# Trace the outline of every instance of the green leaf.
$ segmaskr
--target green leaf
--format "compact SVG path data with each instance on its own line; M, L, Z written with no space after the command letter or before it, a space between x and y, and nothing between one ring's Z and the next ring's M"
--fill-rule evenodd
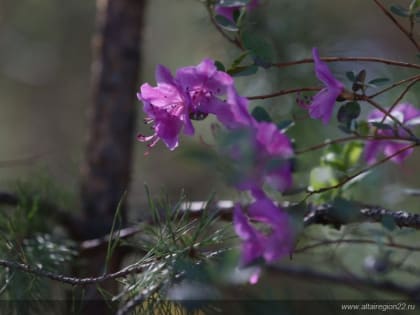
M233 18L235 22L239 29L243 24L243 22L247 14L247 12L246 7L243 7L239 10L235 10L233 13Z
M356 76L354 83L352 87L352 90L355 92L361 89L363 90L365 86L366 75L366 71L365 70L361 70Z
M327 153L321 157L321 165L324 166L330 166L335 169L343 172L346 170L343 160L340 155L330 151L327 151Z
M222 71L225 72L225 68L223 64L223 63L217 60L215 61L215 65L218 71Z
M315 168L311 170L309 182L311 187L313 190L317 190L328 187L338 184L338 180L336 179L333 168L330 166L322 166L318 167L315 167Z
M347 73L346 71L346 76L351 82L355 82L356 81L356 77L353 71L348 71Z
M386 78L378 78L374 79L368 82L368 84L376 85L380 85L386 83L390 81L390 79Z
M359 135L360 134L362 136L367 136L369 133L370 128L369 127L369 123L366 121L359 121L357 124L356 129Z
M366 79L366 70L362 69L364 70L362 70L358 73L356 77L356 81L359 82L364 83Z
M326 166L324 165L331 166L335 170L346 173L353 167L357 164L360 158L363 151L363 144L359 141L353 141L343 145L337 144L333 144L327 147L321 158L321 166Z
M240 65L245 58L249 55L249 51L246 51L242 53L232 62L231 68L235 68Z
M361 112L360 106L359 103L354 101L355 102L349 102L341 106L339 110L337 115L337 119L339 122L344 123L348 126L348 123L352 120L358 118Z
M236 24L230 20L225 17L220 15L216 15L215 17L215 21L216 21L218 25L225 29L229 31L233 31L235 32L239 30Z
M403 17L408 17L410 15L408 10L400 5L396 4L390 6L390 11L396 15Z
M266 122L271 122L272 120L269 114L263 107L259 106L256 106L252 112L252 116L259 122L263 121Z
M245 48L250 51L250 53L254 60L255 64L266 68L270 66L274 57L274 49L272 45L260 36L253 33L249 31L244 31L242 34L242 41Z
M358 162L360 158L363 151L363 144L357 141L353 141L345 145L343 150L343 154L344 164L346 168L347 169L348 169L355 166Z
M247 76L255 74L258 70L258 66L254 65L248 65L246 66L242 66L229 69L227 72L228 73L232 76L236 77L243 76Z

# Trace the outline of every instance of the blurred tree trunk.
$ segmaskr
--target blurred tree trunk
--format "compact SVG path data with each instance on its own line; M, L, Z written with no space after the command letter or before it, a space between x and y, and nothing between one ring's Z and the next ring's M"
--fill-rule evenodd
M89 239L109 233L117 206L129 186L137 106L135 99L140 62L140 46L141 32L144 18L145 0L97 0L97 14L96 29L93 42L92 86L93 96L92 105L90 109L90 121L86 157L82 170L82 177L81 194L84 219L84 231L82 238ZM84 275L92 276L102 272L105 260L106 247L84 258L86 265L82 267ZM116 255L109 263L108 272L116 271L121 262L121 255ZM123 222L125 218L125 208L124 203L120 211ZM112 292L115 288L108 285L104 287ZM96 309L96 313L102 313Z

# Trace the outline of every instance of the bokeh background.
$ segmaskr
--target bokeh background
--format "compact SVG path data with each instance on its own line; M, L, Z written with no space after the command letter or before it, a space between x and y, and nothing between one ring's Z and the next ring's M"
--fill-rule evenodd
M79 188L79 169L84 157L88 119L86 113L91 99L90 88L91 46L96 6L94 0L0 0L0 186L5 189L15 180L32 178L46 173L63 189L77 196ZM250 16L251 26L274 44L278 62L310 57L312 47L317 46L323 56L375 56L411 62L419 62L411 44L371 1L361 0L345 1L311 0L291 1L263 0L263 5ZM174 71L179 67L198 64L205 56L230 64L238 54L215 30L210 23L204 6L197 0L154 0L148 2L146 23L143 36L142 67L139 85L143 82L154 84L154 69L160 62ZM156 195L163 189L176 199L183 188L190 200L204 200L214 191L220 199L232 197L232 192L223 183L219 175L205 164L186 156L183 146L200 144L200 137L211 144L210 121L196 124L197 134L193 139L182 137L180 147L172 153L161 143L147 156L143 156L147 146L136 141L129 209L141 209L146 200L143 186L146 182ZM420 188L418 153L414 153L402 167L391 165L383 166L368 177L358 193L364 201L377 203L392 209L405 209L415 212L419 199L405 195L404 188ZM277 69L259 70L256 76L237 79L237 85L242 95L248 96L268 93L287 88L318 85L311 63L282 70ZM318 143L327 137L334 138L343 135L334 125L326 127L320 122L305 119L290 131L301 147ZM369 78L386 76L395 81L414 74L412 70L389 67L379 64L354 63L330 64L338 78L350 86L344 75L345 71L367 69ZM295 96L287 96L264 101L255 101L250 104L264 106L276 120L289 119L296 108ZM296 177L297 184L305 184L310 167L318 164L319 151L304 156L299 164L300 170ZM419 89L414 87L404 100L419 105ZM380 98L384 105L391 105L398 92L394 91ZM145 133L149 130L143 125L141 105L138 101L139 114L137 131ZM409 1L397 0L392 2L408 5ZM132 212L131 216L134 220L139 213ZM363 108L364 116L369 109ZM294 291L303 289L295 286Z

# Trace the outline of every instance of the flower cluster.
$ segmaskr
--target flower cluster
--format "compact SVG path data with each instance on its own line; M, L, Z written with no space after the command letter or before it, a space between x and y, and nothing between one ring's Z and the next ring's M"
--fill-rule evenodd
M150 136L139 135L138 140L144 142L150 142L148 147L153 147L161 138L170 150L174 150L179 144L179 133L183 130L186 135L194 135L194 128L190 119L203 119L210 113L220 116L228 115L227 111L228 109L219 97L225 95L229 88L233 88L233 80L229 75L224 72L218 71L213 62L208 59L204 59L197 67L185 67L178 70L175 77L171 73L167 68L161 65L157 66L156 75L157 86L153 87L146 83L140 87L140 91L137 95L144 105L144 111L147 115L146 122L153 124L154 134Z
M368 117L368 122L373 123L379 123L384 122L385 129L378 129L375 134L379 137L390 139L382 139L367 141L364 150L364 160L369 164L375 163L377 157L382 151L386 157L391 157L390 160L396 163L401 163L413 152L413 148L406 148L410 145L405 141L400 140L405 138L409 140L410 136L407 131L401 125L407 128L420 124L420 110L408 103L402 103L395 106L388 115L378 109L373 110ZM308 110L311 118L317 119L321 119L324 124L327 124L331 119L335 103L337 99L344 91L344 85L334 77L327 65L321 60L317 49L313 48L313 56L315 67L315 72L318 79L324 83L325 87L313 97L310 103L306 103L303 99L298 97L298 104ZM391 127L394 123L396 118L401 124L400 126Z
M139 135L139 141L148 142L151 148L161 139L171 151L179 145L179 136L181 132L187 135L194 135L192 120L202 120L213 114L226 130L225 136L218 139L218 148L225 165L224 172L230 184L240 191L249 192L253 199L246 214L238 203L235 207L233 221L235 232L242 241L242 264L247 265L259 259L269 262L273 262L287 255L292 248L294 237L288 214L265 193L267 186L281 193L292 187L292 173L291 160L294 155L291 141L274 123L256 120L249 112L249 100L238 93L231 76L223 71L219 71L212 60L206 59L197 65L180 68L174 76L165 66L158 65L156 72L157 86L153 87L146 83L141 86L138 98L143 102L146 115L146 122L151 124L154 132L151 136ZM385 110L375 110L368 116L368 124L378 126L375 134L378 138L367 141L364 153L365 161L369 164L375 162L377 155L382 152L394 162L401 163L413 150L404 140L413 141L409 128L420 123L420 111L410 104L402 103L394 107L390 112L385 114ZM335 78L326 64L321 59L316 48L313 48L313 55L316 77L326 85L308 103L298 97L299 104L308 110L310 117L321 120L325 124L330 121L337 98L346 93L343 84ZM224 7L220 4L216 9L222 14L238 8L232 7ZM259 1L251 1L248 5L250 10ZM259 276L255 273L249 281L256 282Z
M249 191L255 200L249 208L249 218L264 225L269 229L268 233L261 232L249 222L239 205L236 206L234 216L234 226L238 236L243 240L242 263L247 264L258 258L263 258L269 262L279 259L290 251L292 240L288 216L283 210L267 197L264 191L264 185L268 185L281 192L292 186L292 179L290 159L294 156L290 140L272 123L256 121L249 112L247 99L239 95L234 86L233 80L227 73L218 71L211 59L205 59L199 65L180 68L174 77L165 66L158 66L156 73L157 86L153 87L146 83L141 86L138 98L144 103L144 111L147 116L146 121L153 124L154 134L147 137L141 135L137 138L143 142L150 141L149 147L154 146L160 138L171 151L179 145L179 134L183 130L186 135L195 134L191 119L204 119L210 114L215 115L228 131L236 136L240 134L245 135L242 142L236 137L234 142L223 148L222 152L233 167L239 166L231 183L240 191ZM243 164L246 159L250 163Z

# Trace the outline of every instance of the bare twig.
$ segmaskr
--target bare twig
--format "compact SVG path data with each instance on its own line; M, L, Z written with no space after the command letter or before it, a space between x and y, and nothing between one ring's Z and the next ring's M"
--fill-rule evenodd
M390 65L415 69L420 69L420 64L407 63L389 59L372 57L324 57L320 59L326 62L351 62L355 61L364 62L372 62L385 64ZM313 63L315 61L311 58L307 58L303 59L294 61L277 63L274 63L271 65L279 68L283 68L303 64Z
M381 105L374 101L370 98L365 96L361 96L359 95L357 96L359 100L365 101L381 112L383 113L385 118L388 117L397 125L403 129L408 134L414 139L418 139L417 138L413 133L410 128L406 126L399 120L388 110L384 109Z
M387 87L371 95L369 95L369 98L374 98L392 89L408 82L417 81L419 81L420 79L420 75L416 75L399 81L394 83Z
M277 92L269 94L252 96L247 97L248 100L255 100L272 98L285 95L301 92L310 91L318 91L322 89L321 87L306 87L302 88L297 88L281 90Z
M386 118L386 117L390 116L395 107L396 107L406 94L416 83L420 81L420 76L413 80L412 80L410 84L406 87L388 110L380 122L382 124L385 122ZM378 128L375 133L376 134L378 134L379 130Z
M318 189L319 190L308 191L308 193L304 200L315 194L317 194L332 190L340 187L347 183L351 180L364 173L382 164L383 164L389 160L405 151L406 151L418 145L419 144L416 143L409 145L399 150L393 154L388 156L369 166L347 177L338 183L334 185Z
M0 266L25 272L38 276L45 278L48 278L55 281L72 285L79 286L83 286L95 283L98 283L113 279L121 278L129 274L138 273L142 272L145 268L145 265L132 265L122 269L114 273L106 274L101 276L93 277L80 278L67 276L50 272L42 269L33 267L28 265L16 262L9 261L1 259L0 262Z
M383 5L379 0L374 0L374 1L376 4L389 19L399 28L401 32L403 32L406 36L413 44L417 49L417 51L420 51L420 45L414 38L413 34L405 29L397 20Z
M341 215L341 211L332 205L328 204L320 206L312 206L312 209L305 215L303 222L306 227L313 224L330 225L337 227L350 223L363 222L382 222L383 218L388 217L392 218L397 226L402 227L407 227L416 229L420 229L420 214L414 214L403 211L392 211L379 206L370 205L354 202L354 204L358 206L360 210L345 218Z
M132 226L128 227L115 231L114 232L112 236L108 234L103 237L93 239L84 241L79 245L79 250L85 251L86 250L96 249L101 246L105 246L111 241L118 239L122 240L130 237L144 230L143 229L140 225L135 225L137 226Z
M395 100L393 104L389 110L389 111L393 111L392 110L404 97L413 86L420 81L420 75L419 77L411 82L402 92L399 97Z
M367 141L388 141L392 140L401 141L406 141L410 143L416 142L414 140L410 138L399 137L393 136L395 137L379 136L350 136L348 137L340 138L332 140L329 140L319 144L310 147L295 151L295 154L300 154L320 149L330 145L340 143L352 141L356 140Z

